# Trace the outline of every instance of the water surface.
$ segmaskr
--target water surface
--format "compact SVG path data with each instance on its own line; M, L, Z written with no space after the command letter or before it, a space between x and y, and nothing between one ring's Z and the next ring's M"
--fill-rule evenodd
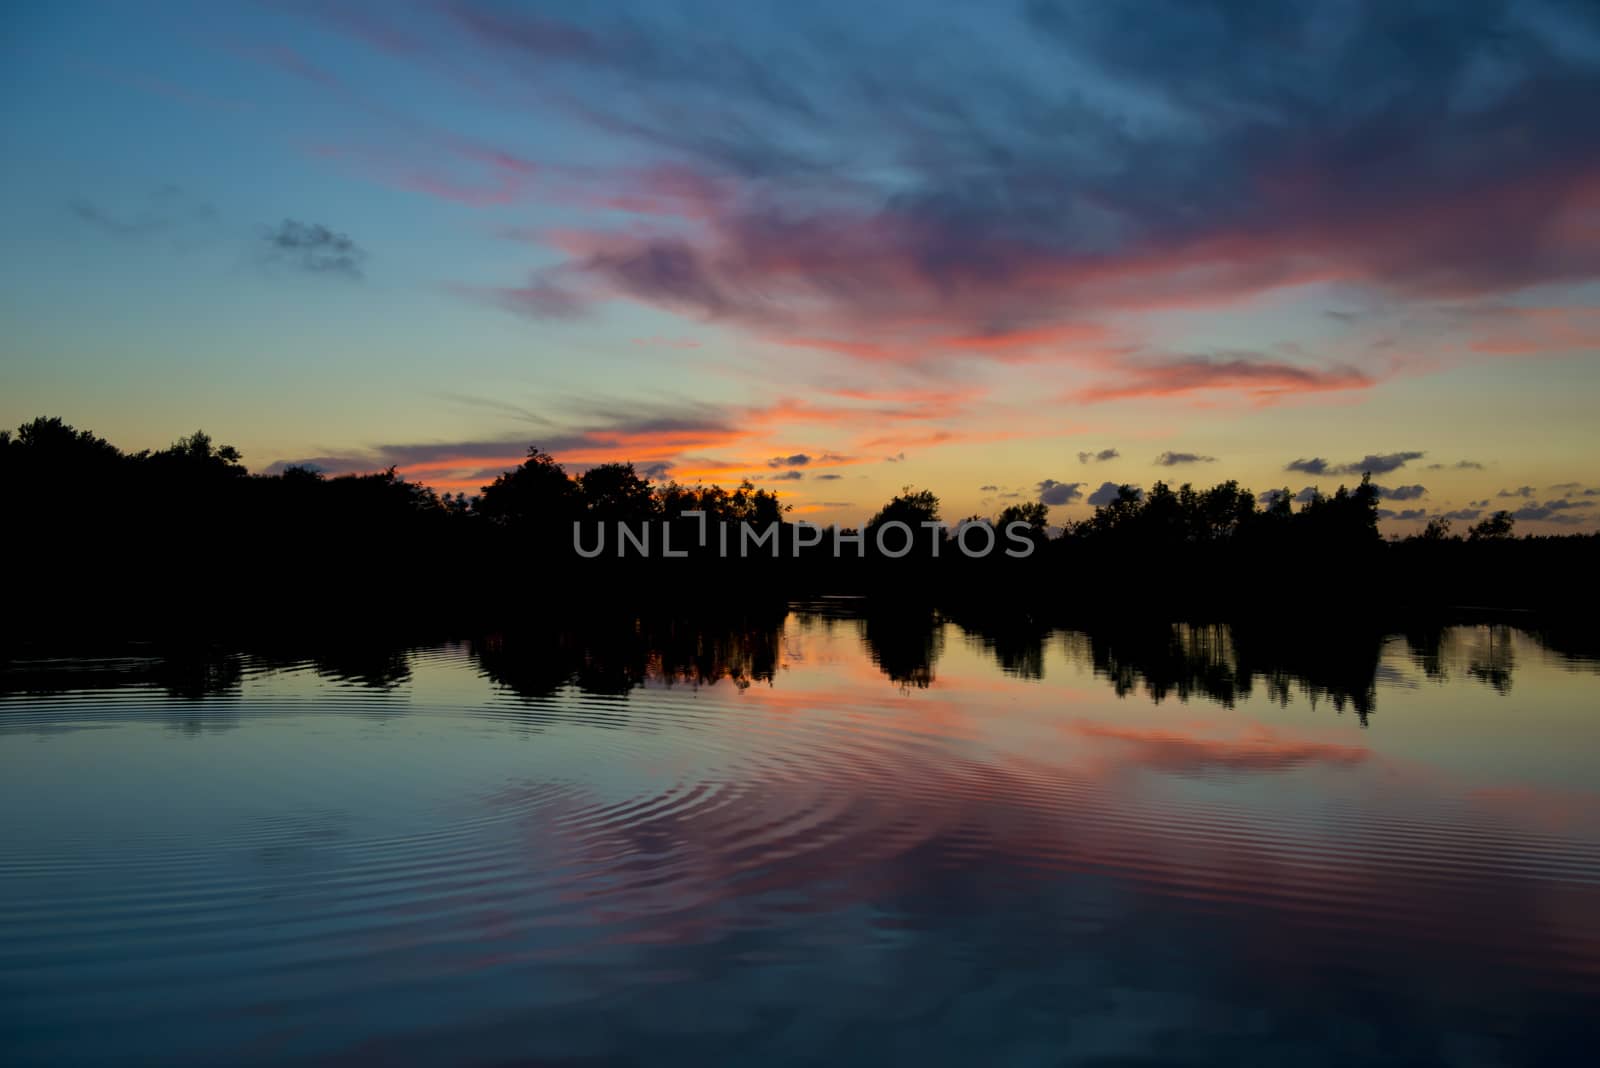
M1400 634L1152 625L1097 632L981 631L923 617L861 619L824 604L738 625L647 624L506 633L440 645L15 662L0 671L0 1058L9 1063L955 1064L1308 1063L1570 1064L1588 1050L1600 988L1600 683L1596 661L1511 626L1460 626Z

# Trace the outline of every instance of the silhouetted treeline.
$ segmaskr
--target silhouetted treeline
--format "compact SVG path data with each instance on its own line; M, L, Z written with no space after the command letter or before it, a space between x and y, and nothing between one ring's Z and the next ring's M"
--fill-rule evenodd
M776 494L745 482L734 488L650 483L625 462L600 465L575 476L538 449L473 496L442 494L389 472L331 477L304 468L253 476L236 450L197 431L164 450L130 453L58 419L40 418L0 437L0 485L9 565L7 629L12 641L47 632L99 629L109 633L275 627L280 620L335 628L350 620L428 620L439 626L509 622L584 605L770 603L824 593L863 593L906 606L941 606L972 616L991 610L1055 621L1115 615L1155 618L1289 613L1335 617L1460 605L1586 611L1595 591L1597 536L1515 537L1509 516L1499 513L1456 537L1439 523L1410 538L1386 541L1378 532L1378 491L1368 481L1296 504L1285 489L1259 498L1232 480L1207 489L1158 483L1145 493L1128 486L1084 521L1051 530L1043 503L1016 504L995 516L949 521L933 492L908 488L890 500L860 530L820 530L793 522Z

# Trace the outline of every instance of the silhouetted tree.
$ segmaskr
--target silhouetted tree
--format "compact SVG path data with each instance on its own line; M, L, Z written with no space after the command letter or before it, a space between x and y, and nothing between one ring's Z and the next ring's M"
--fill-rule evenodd
M934 522L939 520L940 500L929 490L916 490L908 485L877 512L866 524L866 530L872 531L886 523L893 521L903 522L915 528L924 522Z
M1499 510L1470 528L1468 538L1471 541L1503 540L1511 537L1515 520L1509 511Z
M1043 532L1048 524L1048 506L1041 502L1036 501L1007 506L1000 513L995 522L997 527L1003 531L1011 522L1021 522L1026 524L1036 532Z
M592 468L577 479L587 519L609 522L642 523L660 514L660 504L652 492L649 481L637 475L633 463L605 463Z
M1451 527L1451 519L1444 517L1434 517L1429 519L1421 533L1418 537L1425 541L1438 542L1448 538Z
M1118 487L1116 497L1107 503L1098 507L1089 524L1089 529L1097 534L1106 534L1132 526L1139 514L1143 498L1142 492L1134 486L1123 484Z
M580 506L577 486L553 457L531 445L526 460L514 470L502 473L489 485L483 487L474 509L491 522L509 527L560 527L564 538L571 521L577 514Z
M528 604L624 603L647 596L671 602L718 597L782 601L784 595L888 592L901 604L980 613L985 605L1005 605L1021 620L1015 662L1023 669L1034 657L1024 638L1039 620L1077 612L1161 616L1179 606L1272 613L1308 603L1324 614L1363 612L1387 605L1566 605L1586 603L1599 536L1512 538L1513 518L1503 511L1473 526L1467 539L1449 536L1449 521L1437 516L1417 537L1386 543L1377 534L1377 490L1365 475L1357 486L1293 499L1286 489L1258 498L1231 480L1206 489L1157 482L1147 494L1125 485L1087 519L1049 536L1043 503L1012 504L983 524L996 535L991 556L972 560L923 524L938 524L941 503L932 491L906 487L876 512L862 532L867 556L802 537L776 494L745 481L734 487L650 483L629 463L603 464L574 479L548 454L531 447L525 460L471 497L409 481L396 470L331 477L301 466L273 475L249 475L239 451L198 430L163 449L130 454L58 418L40 417L0 436L0 497L10 558L8 625L26 633L162 617L202 633L217 616L256 617L266 626L277 609L318 626L328 605L376 618L491 610L511 613ZM573 522L649 523L652 560L619 557L613 540L601 556L580 561L573 551ZM780 525L780 536L745 558L723 559L716 533L688 513L703 513L706 524ZM893 521L910 528L909 553L879 553L876 534ZM1006 558L1006 525L1025 523L1034 544L1026 559ZM674 551L690 550L683 564L664 558L663 519ZM1293 580L1307 591L1290 599L1278 593ZM1333 589L1316 588L1324 572L1341 576ZM915 680L917 671L895 667L896 678ZM880 628L874 639L887 651L893 643ZM897 550L904 538L891 534L884 547Z

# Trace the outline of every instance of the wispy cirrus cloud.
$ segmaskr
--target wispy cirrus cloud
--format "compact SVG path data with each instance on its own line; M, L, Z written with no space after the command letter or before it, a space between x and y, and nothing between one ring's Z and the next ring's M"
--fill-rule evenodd
M311 274L341 275L355 280L363 277L363 266L368 254L348 236L319 223L309 223L286 219L264 232L261 253L264 260L285 265Z
M469 299L491 304L517 315L536 320L559 320L581 318L589 309L589 304L577 293L542 279L536 274L521 286L487 286L452 283L446 286L447 290Z
M124 204L113 205L99 198L77 196L68 201L68 210L78 221L115 238L132 239L172 234L214 221L217 213L211 204L194 196L178 186L169 184L160 187L144 196L134 198Z
M909 425L923 420L920 395L912 394L902 407L875 393L870 408L848 403L834 406L780 399L765 405L727 406L695 401L631 401L608 398L564 397L546 414L506 400L456 396L457 402L515 420L522 429L482 439L380 444L351 450L320 450L274 462L265 470L272 474L293 466L309 466L330 474L369 472L395 467L402 475L445 489L474 489L523 461L530 446L549 453L576 472L600 463L627 461L656 479L705 480L750 478L768 481L833 480L842 477L829 470L866 463L864 456L820 447L752 460L749 453L764 442L788 438L815 424L846 431L863 410L872 422L903 420Z
M545 240L564 260L507 289L503 305L547 317L618 299L855 359L917 364L1020 359L1080 361L1100 378L1075 396L1082 401L1240 394L1258 400L1371 388L1385 373L1353 358L1160 357L1107 325L1116 312L1220 306L1289 287L1325 282L1405 300L1495 300L1536 285L1588 280L1600 274L1600 250L1586 223L1600 201L1600 157L1579 104L1600 90L1594 14L1569 7L1542 17L1488 0L1411 11L1403 34L1389 5L1358 2L1331 14L1299 2L1244 17L1222 3L1162 3L1158 13L1115 5L1029 5L997 34L934 33L914 23L897 27L896 41L915 40L920 64L884 75L882 41L865 25L798 10L774 26L689 33L649 4L535 13L469 0L392 20L345 20L340 28L439 73L535 87L542 106L649 161L594 169L578 181L511 151L438 137L458 165L483 173L496 196L587 196L600 217ZM1479 351L1518 349L1522 342L1485 335ZM1560 325L1540 346L1587 338ZM1224 47L1241 63L1198 63ZM1144 122L1128 121L1130 99L1150 110ZM428 40L430 48L397 48L395 40ZM1036 72L1076 70L1077 82Z
M1600 349L1600 308L1581 306L1532 306L1492 303L1459 309L1454 313L1466 326L1471 350L1485 354L1503 356L1526 356Z
M1349 366L1307 367L1253 354L1229 354L1221 356L1184 356L1149 362L1131 363L1117 369L1109 380L1074 392L1071 398L1087 402L1184 396L1213 391L1235 391L1263 401L1289 394L1368 389L1377 381L1368 373Z

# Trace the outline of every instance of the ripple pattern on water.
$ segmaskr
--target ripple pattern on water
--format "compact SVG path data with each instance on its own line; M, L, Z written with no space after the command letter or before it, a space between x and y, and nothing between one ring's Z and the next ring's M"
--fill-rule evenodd
M417 650L375 674L239 656L224 672L223 692L183 697L139 659L86 664L82 688L15 690L1 700L0 1013L17 1064L106 1060L118 1049L163 1062L608 1060L633 1063L738 1048L751 1062L870 1061L909 1048L931 1063L962 1063L986 1030L989 1063L1030 1063L1041 1054L1153 1057L1159 1021L1209 1019L1193 1059L1249 1050L1358 1049L1320 1029L1367 998L1387 998L1391 1039L1426 1019L1443 1045L1394 1047L1425 1061L1455 1041L1493 1054L1537 1024L1556 1050L1600 994L1600 810L1585 789L1499 788L1383 747L1379 726L1357 735L1287 723L1279 704L1226 710L1125 703L1085 671L1059 682L950 671L924 691L874 679L849 630L795 637L778 678L755 686L646 684L627 693L520 693L485 677L470 644ZM1505 693L1456 681L1462 701L1504 701Z

